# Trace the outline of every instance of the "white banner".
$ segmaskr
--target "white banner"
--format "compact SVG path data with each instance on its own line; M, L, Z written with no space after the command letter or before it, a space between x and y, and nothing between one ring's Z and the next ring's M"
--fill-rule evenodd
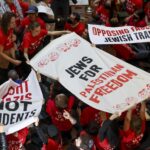
M36 69L42 74L46 76L57 80L65 87L75 95L81 100L91 106L97 109L112 113L117 112L115 111L121 112L127 110L134 102L138 103L144 100L150 96L150 74L139 69L101 50L91 46L91 44L86 41L79 36L74 33L70 33L72 34L65 35L53 41L48 45L34 57L31 61L31 65Z
M90 39L93 44L121 44L136 43L149 42L150 40L150 28L149 26L145 27L135 27L131 26L115 27L109 27L97 25L90 25L89 23L88 28L88 30Z
M51 8L47 6L39 5L37 6L38 10L38 13L44 13L48 15L54 16L54 14Z
M75 4L71 1L73 0L70 0L70 5L89 5L89 1L87 0L77 0L77 3Z
M27 79L20 84L18 84L11 80L11 79L6 82L0 86L0 123L4 124L5 128L4 129L7 135L15 132L25 127L26 127L36 121L37 118L41 110L43 98L43 96L38 82L34 71L31 71L31 72Z

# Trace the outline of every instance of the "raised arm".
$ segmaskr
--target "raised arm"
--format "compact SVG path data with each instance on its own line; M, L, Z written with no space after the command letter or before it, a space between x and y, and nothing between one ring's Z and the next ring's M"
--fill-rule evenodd
M146 107L145 101L144 100L141 104L140 112L140 116L141 120L145 120L146 119L145 115L145 111Z
M65 31L48 31L48 35L55 36L56 35L60 35L70 33L70 31L63 30Z

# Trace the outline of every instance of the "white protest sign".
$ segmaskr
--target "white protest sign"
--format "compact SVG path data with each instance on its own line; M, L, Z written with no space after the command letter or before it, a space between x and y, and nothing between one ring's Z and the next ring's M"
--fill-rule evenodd
M38 9L38 13L44 13L48 15L54 16L54 14L51 8L47 6L42 5L38 5L37 7Z
M150 40L150 28L149 26L145 27L135 27L131 26L115 27L109 27L98 25L93 25L89 24L88 26L88 30L90 39L93 44L119 44L136 43L149 42Z
M71 1L73 0L70 0L70 5L89 5L89 1L87 0L77 0L77 3L75 4Z
M13 81L11 79L6 82L0 86L0 123L4 124L5 128L4 129L6 133L6 134L10 134L19 130L25 127L26 127L36 121L37 118L41 110L43 98L43 96L38 82L34 71L31 71L31 72L27 79L20 84L17 84Z
M42 74L54 79L56 79L65 87L75 95L81 100L87 104L97 109L112 113L117 112L115 111L121 112L127 110L134 102L138 103L144 100L150 96L150 74L139 69L111 55L101 50L91 46L91 44L86 41L76 34L72 32L71 34L65 35L53 41L48 45L34 57L31 61L31 65L36 69Z

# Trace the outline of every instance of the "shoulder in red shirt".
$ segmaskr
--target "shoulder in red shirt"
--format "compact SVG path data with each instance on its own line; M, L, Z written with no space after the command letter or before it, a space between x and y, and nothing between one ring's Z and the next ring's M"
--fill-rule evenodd
M130 14L132 14L136 11L134 10L142 9L143 5L143 0L127 0L127 4L126 6L127 12Z
M85 24L84 24L81 22L80 21L76 27L72 27L72 25L68 23L65 24L65 30L68 30L76 33L81 36L82 36L83 33L85 29Z
M36 53L37 49L41 44L44 38L47 34L48 31L43 29L41 29L41 31L39 35L34 37L32 36L31 32L26 32L23 38L23 41L20 48L22 52L25 48L28 48L28 54L31 55Z

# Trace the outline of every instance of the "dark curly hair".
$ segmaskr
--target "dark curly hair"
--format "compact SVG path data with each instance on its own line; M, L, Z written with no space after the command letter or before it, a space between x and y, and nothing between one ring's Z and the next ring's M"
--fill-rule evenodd
M10 12L5 12L2 17L1 21L1 25L2 31L3 31L5 35L7 35L10 23L12 18L15 17L16 17L14 13Z

